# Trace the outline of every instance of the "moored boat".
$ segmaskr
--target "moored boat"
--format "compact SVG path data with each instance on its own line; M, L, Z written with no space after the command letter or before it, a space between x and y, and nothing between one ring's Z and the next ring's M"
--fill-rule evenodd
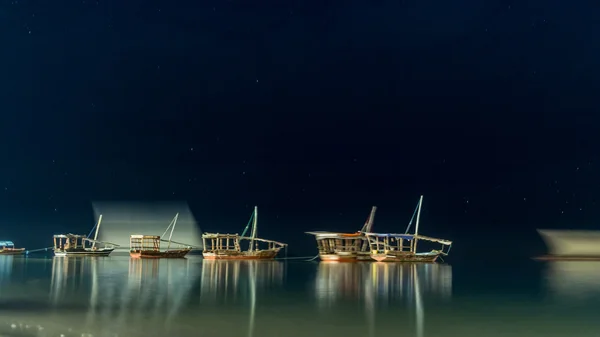
M54 240L54 255L59 257L70 256L107 256L119 245L112 243L99 241L97 240L98 234L102 220L102 215L100 215L98 222L91 231L95 231L94 239L90 239L89 235L65 234L58 234L53 236Z
M183 258L194 248L189 245L177 242L171 240L179 214L177 213L165 231L162 236L152 235L130 235L130 256L133 258ZM171 230L168 241L163 239L162 238L170 228ZM167 242L167 247L165 250L161 250L161 242ZM174 245L175 248L170 247Z
M263 260L274 259L282 248L286 248L287 244L271 240L262 239L257 237L257 221L258 211L256 206L249 221L241 235L237 234L203 233L202 237L203 241L203 256L205 259L218 260ZM250 237L244 236L251 227L251 233ZM247 247L242 246L247 245Z
M371 261L368 241L363 233L370 232L374 222L377 207L373 206L370 214L362 228L359 232L351 233L343 233L320 231L306 232L306 234L314 235L316 240L319 253L319 258L324 262L350 262Z
M405 233L404 234L376 233L365 232L371 251L370 255L372 259L381 262L434 262L442 256L447 256L452 245L452 241L424 236L418 234L421 209L423 197L421 195L416 211L415 233L411 234L407 234L412 224L412 218ZM426 241L441 244L441 248L432 250L428 252L417 252L418 241Z
M591 261L600 260L600 231L588 230L546 230L538 229L539 234L545 243L548 249L548 254L543 256L534 258L540 260L554 260Z
M10 241L0 241L0 255L19 255L24 253L25 252L25 248L15 248L14 242Z

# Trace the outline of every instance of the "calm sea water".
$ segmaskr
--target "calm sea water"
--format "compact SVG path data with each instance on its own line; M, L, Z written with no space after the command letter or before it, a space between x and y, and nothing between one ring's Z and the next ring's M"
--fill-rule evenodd
M600 336L597 308L600 298L600 264L593 262L566 262L540 263L532 261L501 264L489 263L452 265L371 263L353 264L327 264L315 262L292 262L206 261L198 257L179 260L133 260L124 255L105 258L34 258L2 256L0 260L0 336L161 336L260 337L281 336L292 337L343 336L347 337L402 336Z

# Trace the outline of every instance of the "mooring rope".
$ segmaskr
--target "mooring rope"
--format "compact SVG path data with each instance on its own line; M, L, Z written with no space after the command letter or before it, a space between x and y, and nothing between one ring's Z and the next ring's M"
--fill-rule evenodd
M244 237L247 231L252 223L254 216L254 211L251 215L251 216L247 224L247 225L242 233L241 237Z
M419 207L419 203L418 203L409 222L409 223L405 231L405 234L407 234L417 213Z
M50 247L43 248L32 250L26 250L25 253L27 255L30 253L42 251L48 251L50 249L55 248L52 246Z
M311 259L305 261L312 261L319 257L319 255L317 255L313 257L309 256L299 257L293 257L277 258L274 260L297 260L310 258Z
M89 234L88 233L87 238L90 238L91 235L94 231L97 226L97 223L91 230Z

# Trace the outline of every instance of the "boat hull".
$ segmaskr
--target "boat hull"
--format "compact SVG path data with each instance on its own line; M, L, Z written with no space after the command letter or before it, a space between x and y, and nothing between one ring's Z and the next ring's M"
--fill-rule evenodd
M244 251L246 252L231 251L219 253L209 252L203 252L204 259L211 260L270 260L275 258L279 251L280 250L261 250L252 252Z
M532 259L539 261L600 261L600 256L570 256L550 255L545 255L541 256L535 257Z
M8 249L0 250L0 255L21 255L25 253L25 248L20 248L18 249Z
M135 258L148 258L152 259L161 258L184 258L192 249L178 249L180 250L158 251L154 251L150 250L146 251L130 251L130 257Z
M422 255L414 254L404 254L400 255L388 254L372 254L371 257L374 260L378 262L409 262L414 263L412 262L434 263L438 259L441 254Z
M353 254L349 255L343 254L319 254L319 257L322 262L331 262L335 263L340 262L347 262L351 263L358 262L365 262L372 261L369 253L364 254Z
M54 255L58 257L73 256L107 256L114 251L114 248L110 249L101 249L93 250L89 249L89 250L65 251L59 251L55 250Z

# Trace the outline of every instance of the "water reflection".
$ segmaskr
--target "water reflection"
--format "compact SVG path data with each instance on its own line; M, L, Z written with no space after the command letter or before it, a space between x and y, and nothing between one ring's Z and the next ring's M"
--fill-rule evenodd
M14 260L15 257L11 255L2 255L4 256L0 256L0 283L2 283L10 279L12 273Z
M489 288L482 295L468 285L495 287L495 283L485 284L485 279L472 280L472 269L460 277L462 289L469 289L469 296L453 296L453 274L464 271L444 265L370 263L362 264L334 264L233 261L204 261L192 258L177 261L137 259L93 258L14 259L12 274L2 285L0 295L0 336L94 336L163 337L167 336L256 337L321 337L330 336L363 337L392 336L424 337L445 335L497 337L515 335L532 337L569 336L575 331L578 336L599 336L600 326L595 315L596 291L592 283L600 269L596 263L567 263L547 264L547 281L552 293L562 295L559 300L549 301L532 296L514 298L505 290L488 297ZM563 301L574 298L573 291L587 294L585 305ZM534 287L528 295L539 295L539 287ZM492 266L477 273L494 272L496 268ZM500 280L505 270L500 270L497 275ZM528 281L519 276L518 282Z
M201 290L200 303L222 304L225 302L232 304L248 302L248 315L247 336L251 337L255 336L256 306L257 302L257 291L263 289L269 289L282 284L284 275L284 263L276 261L236 261L202 260Z
M213 336L263 336L255 331L258 327L255 321L261 316L257 307L268 302L274 287L280 287L284 277L284 263L279 262L241 261L206 261L198 259L165 260L91 257L56 257L47 263L51 268L47 286L49 297L40 298L32 294L24 297L35 310L13 311L3 310L6 325L0 324L0 335L19 333L34 336L80 336L89 334L95 336L194 336L201 332ZM4 306L22 302L8 302L4 295ZM267 321L273 319L268 315L261 315Z
M160 336L170 331L172 319L181 311L197 278L197 272L190 268L188 260L148 260L140 259L114 260L98 257L55 257L52 262L52 270L50 296L51 304L57 314L58 319L64 320L70 331L79 331L83 333L91 333L97 336L121 334L125 333L131 336ZM71 321L66 313L73 308L80 308L86 319Z
M73 298L73 296L66 296L65 291L75 289L79 289L85 286L91 279L84 280L84 276L89 276L91 263L94 258L75 258L65 257L63 258L54 258L52 261L50 293L50 300L53 305L58 305L67 301Z
M366 300L370 297L381 302L394 302L402 298L412 298L416 296L417 279L421 292L427 296L433 296L437 298L450 299L452 292L452 267L444 264L409 264L377 263L335 264L319 263L317 275L315 282L315 294L320 305L325 306L333 305L337 300L360 299Z
M415 314L415 332L418 337L423 336L424 326L424 302L423 297L435 297L435 299L450 299L452 292L452 269L450 265L436 264L397 264L391 263L339 264L319 263L315 285L315 293L321 309L336 310L337 302L349 300L354 301L358 299L364 301L365 317L368 327L368 335L371 337L376 335L376 314L378 310L378 305L387 305L408 302L410 308Z
M574 299L578 300L585 299L597 299L600 295L600 287L598 287L598 281L600 278L600 262L596 261L553 261L546 263L545 277L544 278L547 289L551 295L563 299Z
M252 289L267 289L275 286L279 286L283 283L284 269L284 263L277 261L242 261L202 260L201 289L201 302L211 300L235 300L240 293L250 293Z

